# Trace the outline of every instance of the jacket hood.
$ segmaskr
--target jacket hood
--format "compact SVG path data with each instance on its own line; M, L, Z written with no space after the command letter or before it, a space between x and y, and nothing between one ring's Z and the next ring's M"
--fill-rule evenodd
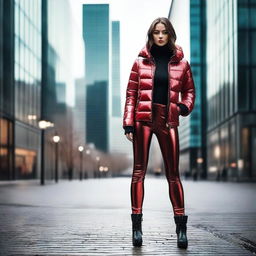
M174 61L178 62L182 60L184 56L183 51L181 46L175 44L176 49L176 53L174 57L173 58ZM141 49L141 50L138 55L139 56L146 58L152 58L152 56L146 45Z

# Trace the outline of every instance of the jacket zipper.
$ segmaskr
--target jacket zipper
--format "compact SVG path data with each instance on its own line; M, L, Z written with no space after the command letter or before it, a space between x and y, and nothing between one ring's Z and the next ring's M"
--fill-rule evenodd
M169 66L171 62L171 60L174 56L173 54L170 58L170 59L168 63L168 92L167 107L167 113L166 120L166 124L167 128L169 126L168 122L169 112L169 107L170 91L170 80L171 82L170 77Z
M156 65L153 56L152 58L152 63L154 64L153 69L152 84L151 100L151 122L153 122L153 96L154 82L154 78L156 69Z

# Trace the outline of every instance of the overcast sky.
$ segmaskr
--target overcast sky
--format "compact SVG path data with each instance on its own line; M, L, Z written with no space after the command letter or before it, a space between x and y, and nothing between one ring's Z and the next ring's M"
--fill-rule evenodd
M95 4L106 3L110 4L110 20L120 20L120 40L121 46L120 50L121 64L121 91L122 109L125 99L125 92L132 64L141 49L145 44L147 31L150 25L155 18L163 16L164 17L168 17L169 12L172 0L104 0L99 1L95 0L69 0L76 19L79 26L82 26L82 9L81 5L84 3L93 3ZM173 16L176 20L172 21L178 37L177 42L179 44L184 48L185 56L188 60L188 52L187 37L187 24L186 26L188 12L185 6L188 5L188 0L180 0L178 1L182 7L177 14ZM186 34L186 37L182 36Z

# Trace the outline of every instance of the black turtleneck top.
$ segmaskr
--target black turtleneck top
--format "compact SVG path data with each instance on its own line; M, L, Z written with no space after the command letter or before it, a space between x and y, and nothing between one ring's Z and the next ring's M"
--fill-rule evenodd
M168 63L173 53L169 48L168 44L167 44L163 46L159 46L155 44L153 44L150 51L152 56L153 56L156 66L156 68L154 78L153 100L154 103L167 104L168 98Z
M169 48L168 44L167 44L163 46L159 46L155 44L153 44L150 50L151 54L153 57L155 62L156 68L154 78L153 100L154 103L158 103L162 104L167 105L168 99L168 81L169 83L168 74L168 62L169 62L172 55L173 55L173 51L169 49ZM184 104L180 103L178 104L182 115L189 111L188 110L188 109ZM132 126L126 126L125 128L124 126L125 132L124 131L125 135L127 133L134 132L134 127Z

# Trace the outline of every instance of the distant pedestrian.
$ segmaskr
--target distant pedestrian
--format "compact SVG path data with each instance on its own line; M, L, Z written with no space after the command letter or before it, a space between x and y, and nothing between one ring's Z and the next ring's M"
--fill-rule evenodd
M222 170L221 176L223 181L227 181L227 168L224 166Z
M176 33L170 21L165 16L154 20L149 29L147 35L148 36L146 45L140 51L132 67L126 92L126 99L123 120L123 126L127 139L133 142L134 164L131 184L132 232L134 246L142 246L142 230L141 226L142 218L142 207L144 196L144 180L147 168L149 151L151 140L153 133L156 135L159 142L165 165L165 171L169 187L169 196L173 207L174 219L176 224L177 242L178 247L183 248L187 248L188 243L186 233L187 228L186 225L188 216L185 215L184 202L184 194L182 185L179 174L179 137L178 133L179 119L179 115L188 116L191 112L194 106L195 96L195 89L191 69L187 60L183 59L183 52L181 47L175 44L176 38ZM179 97L181 93L181 100Z
M192 174L188 171L190 170L185 170L184 173L185 179L188 179L191 175Z
M216 181L220 181L221 179L221 171L219 169L217 170Z
M198 177L198 172L197 168L194 167L192 170L192 176L194 181L197 181Z

